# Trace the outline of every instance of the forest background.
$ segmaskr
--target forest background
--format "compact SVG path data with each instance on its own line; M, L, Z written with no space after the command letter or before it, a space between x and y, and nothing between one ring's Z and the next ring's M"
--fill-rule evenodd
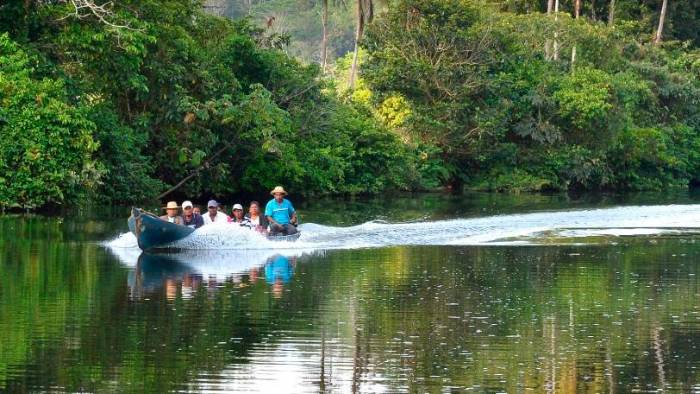
M0 209L52 207L80 202L131 203L160 198L220 198L268 189L280 183L296 194L373 193L395 190L472 189L506 191L620 190L656 190L693 187L700 179L700 4L690 0L296 0L116 0L104 3L92 0L3 0L0 11Z

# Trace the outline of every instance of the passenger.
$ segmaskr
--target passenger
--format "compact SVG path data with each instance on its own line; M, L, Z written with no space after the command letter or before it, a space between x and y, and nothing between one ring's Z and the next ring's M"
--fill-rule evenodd
M262 233L266 233L268 226L268 222L264 215L260 215L260 207L258 201L252 201L249 206L249 212L245 217L248 221L250 227L255 230Z
M237 203L233 205L232 212L232 216L228 219L229 223L236 223L242 226L247 226L247 222L245 217L244 216L243 209L242 205Z
M265 210L265 215L270 225L270 235L276 235L280 234L287 235L295 234L297 231L296 227L297 219L296 211L290 201L284 198L287 194L287 193L282 186L277 186L270 193L275 197L267 203Z
M226 223L230 217L224 213L219 211L219 203L215 200L210 200L207 205L208 209L208 213L203 217L205 224L220 223Z
M183 225L194 228L198 228L204 225L204 221L201 215L195 214L193 211L193 205L191 201L188 200L183 202L182 206L183 212Z
M180 225L184 224L183 223L183 217L178 215L179 207L176 201L169 201L164 208L166 211L166 215L160 216L160 219L173 223Z

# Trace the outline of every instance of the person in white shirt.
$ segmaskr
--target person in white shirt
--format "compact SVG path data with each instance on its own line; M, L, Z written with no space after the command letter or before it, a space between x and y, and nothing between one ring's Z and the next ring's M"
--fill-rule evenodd
M207 205L209 211L203 216L205 225L215 223L227 223L229 219L228 215L218 210L219 205L216 200L210 200Z

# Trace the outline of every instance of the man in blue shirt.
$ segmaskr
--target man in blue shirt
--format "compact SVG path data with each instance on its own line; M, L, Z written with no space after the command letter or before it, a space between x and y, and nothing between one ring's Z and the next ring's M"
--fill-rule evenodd
M282 186L277 186L270 193L275 197L267 203L265 210L265 214L270 224L270 235L288 235L295 234L297 231L296 227L297 221L296 212L291 202L284 198L287 194L287 193Z

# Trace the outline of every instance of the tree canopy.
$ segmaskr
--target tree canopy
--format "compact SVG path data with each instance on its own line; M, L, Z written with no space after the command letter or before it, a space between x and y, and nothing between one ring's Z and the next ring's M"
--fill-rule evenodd
M33 207L73 202L79 197L101 197L118 203L152 198L184 179L188 180L175 193L192 197L224 196L243 191L257 191L281 184L298 193L361 192L408 188L413 181L412 156L397 137L362 107L341 98L332 81L322 77L318 67L288 56L282 49L286 38L255 27L246 19L235 21L206 14L198 1L117 1L102 15L81 11L65 2L11 1L2 6L0 54L0 94L3 135L13 137L0 151L0 167L14 174L0 183L0 206Z
M386 102L400 100L408 113L402 126L417 143L431 146L454 183L490 190L653 189L687 185L698 180L698 106L700 91L697 75L700 57L693 41L666 40L662 46L651 45L652 25L648 20L634 21L623 19L625 15L650 15L650 6L641 3L633 14L631 3L620 2L619 20L612 26L592 18L574 19L566 12L554 16L539 12L539 3L495 2L491 8L478 1L407 0L394 2L387 13L370 26L363 44L369 54L361 72L374 96L374 105L382 109ZM673 35L684 38L678 20ZM577 57L569 56L576 47Z
M521 191L586 189L641 190L683 187L697 183L700 166L699 109L700 94L697 13L700 8L688 0L669 4L660 44L655 44L662 1L580 1L580 18L574 18L575 1L558 2L558 14L543 1L416 0L362 1L369 15L354 16L353 2L322 2L250 1L126 0L105 4L84 0L9 0L0 5L0 130L6 142L0 149L0 207L32 208L99 199L115 202L136 202L173 192L175 197L208 198L264 190L281 183L296 193L371 193L389 190L422 190L442 187ZM323 3L329 7L327 46L331 63L325 73L319 68ZM359 31L359 78L351 78L354 23L361 20L367 26Z

